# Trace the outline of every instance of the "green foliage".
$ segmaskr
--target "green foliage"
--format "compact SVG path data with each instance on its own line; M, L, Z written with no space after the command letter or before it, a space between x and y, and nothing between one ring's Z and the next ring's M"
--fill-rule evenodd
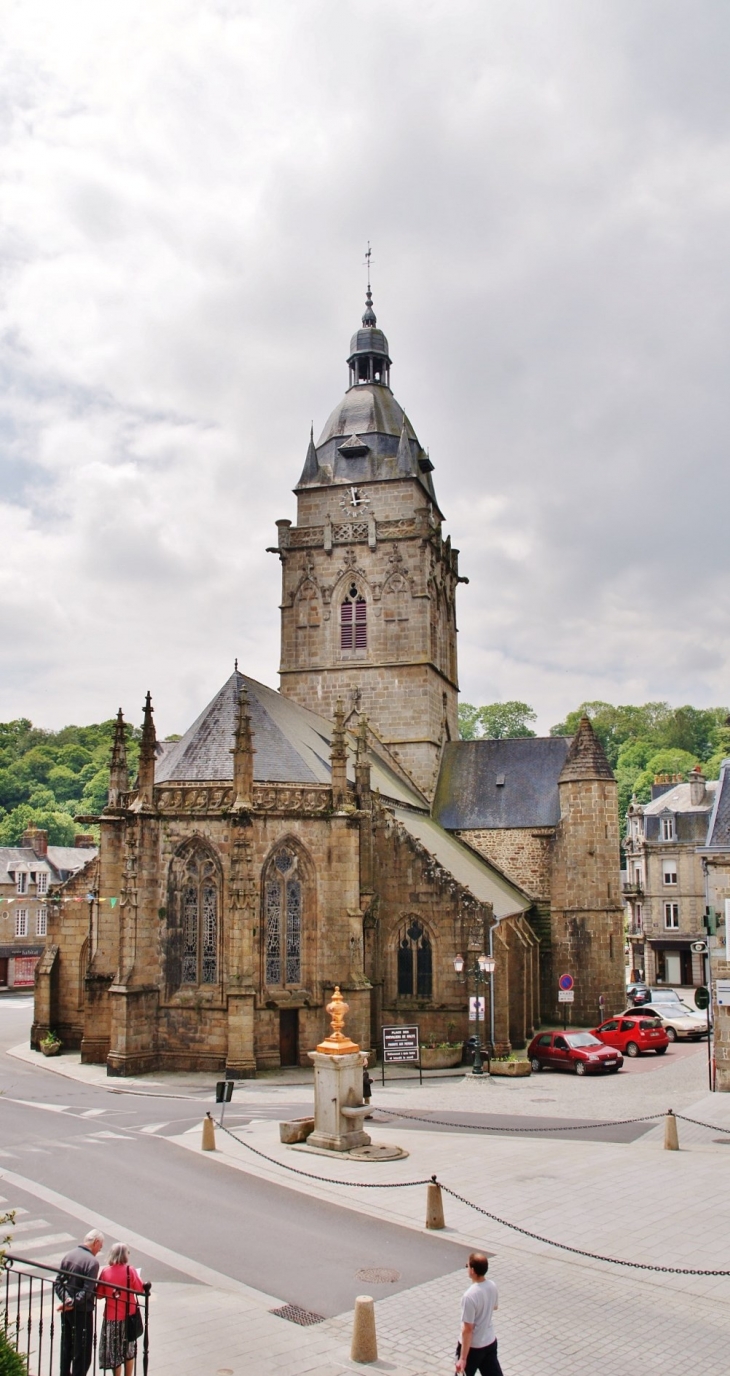
M28 1376L28 1367L25 1359L18 1351L12 1342L9 1334L5 1333L4 1328L0 1326L0 1376Z
M674 709L666 702L651 702L641 705L615 706L601 701L585 702L562 722L551 728L551 735L574 735L582 715L588 716L612 766L616 768L621 757L627 767L635 765L643 754L640 765L647 767L652 754L662 750L679 750L703 764L712 760L725 743L730 745L730 731L726 724L729 709L724 707L701 709L685 706ZM623 753L626 747L640 745L636 757L628 757Z
M26 827L32 823L48 831L50 844L72 844L76 829L73 819L77 814L97 814L106 806L109 774L108 767L115 724L114 720L84 727L68 726L55 733L35 728L27 718L0 724L0 845L13 845L18 843ZM130 730L127 742L130 777L135 778L140 731Z
M526 724L536 720L536 713L528 704L512 700L502 703L498 703L475 707L465 702L459 706L459 728L461 738L467 740L483 738L499 739L525 737L534 737L536 733Z

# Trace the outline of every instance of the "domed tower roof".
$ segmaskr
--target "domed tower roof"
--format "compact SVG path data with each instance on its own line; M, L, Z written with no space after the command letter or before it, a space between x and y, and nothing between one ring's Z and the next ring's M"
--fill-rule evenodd
M410 422L390 389L390 360L388 340L377 324L369 283L361 326L351 338L348 360L350 385L344 397L331 413L315 446L312 438L297 489L336 483L349 484L409 476L417 478L432 501L437 503L430 473L433 467Z

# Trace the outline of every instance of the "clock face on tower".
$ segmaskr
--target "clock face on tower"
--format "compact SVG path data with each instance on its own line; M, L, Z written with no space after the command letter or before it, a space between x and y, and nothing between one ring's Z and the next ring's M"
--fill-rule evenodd
M355 511L361 511L367 507L370 503L370 499L358 488L353 485L346 489L345 495L342 498L340 504L343 510L348 513Z

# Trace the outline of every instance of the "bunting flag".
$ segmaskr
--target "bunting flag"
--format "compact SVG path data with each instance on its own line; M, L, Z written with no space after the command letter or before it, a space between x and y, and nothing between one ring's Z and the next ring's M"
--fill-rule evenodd
M86 896L64 895L56 895L51 893L38 897L34 895L24 895L0 896L0 904L6 903L10 905L17 903L25 907L31 904L39 904L44 905L50 903L56 904L77 902L79 903L93 901L99 903L109 903L112 908L119 902L119 897L95 897L91 899Z

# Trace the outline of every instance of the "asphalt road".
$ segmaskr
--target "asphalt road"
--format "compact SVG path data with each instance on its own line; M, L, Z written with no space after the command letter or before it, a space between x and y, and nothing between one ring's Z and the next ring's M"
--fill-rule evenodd
M24 1210L13 1242L13 1253L50 1261L102 1215L116 1226L106 1229L109 1241L124 1239L125 1231L139 1236L132 1250L147 1279L194 1279L195 1264L205 1266L281 1300L329 1317L349 1309L364 1286L355 1273L363 1268L389 1268L399 1274L396 1282L366 1286L376 1297L423 1283L463 1266L465 1250L442 1236L391 1225L225 1167L209 1157L190 1153L163 1139L201 1122L202 1104L158 1094L128 1095L117 1084L99 1089L8 1058L3 1051L26 1038L32 1012L28 999L4 995L0 1000L0 1182L5 1208L18 1205ZM306 1103L279 1101L267 1112L280 1118L304 1110ZM252 1115L226 1113L231 1127ZM159 1247L178 1256L160 1258ZM157 1245L145 1253L144 1238Z

